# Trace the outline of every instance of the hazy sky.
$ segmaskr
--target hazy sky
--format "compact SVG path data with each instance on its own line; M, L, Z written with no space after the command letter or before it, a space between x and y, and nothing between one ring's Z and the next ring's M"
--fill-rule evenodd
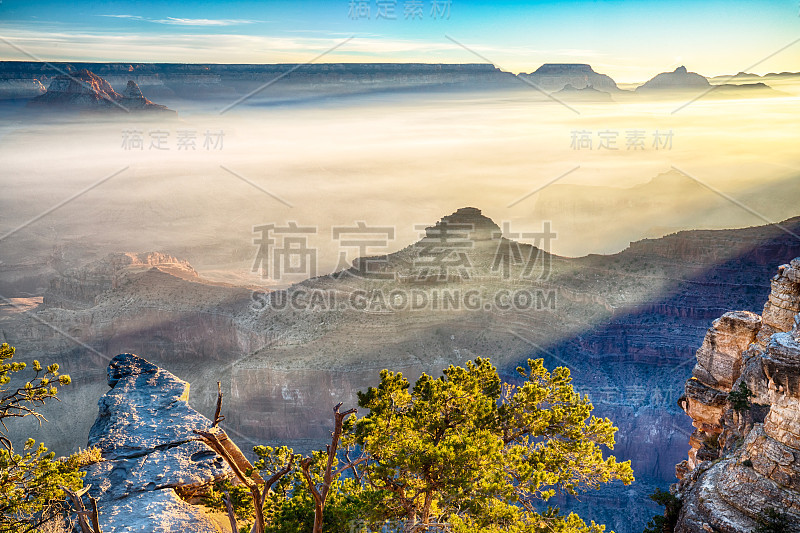
M800 69L800 7L797 0L742 1L586 0L551 2L444 0L337 0L291 1L117 0L113 1L3 0L0 5L0 59L28 60L33 56L47 60L148 62L155 61L240 63L306 62L354 35L351 40L318 60L330 62L484 62L481 58L447 39L447 35L477 52L501 68L513 71L532 71L545 62L585 62L621 81L642 81L683 64L706 75L730 74L746 69L758 73Z

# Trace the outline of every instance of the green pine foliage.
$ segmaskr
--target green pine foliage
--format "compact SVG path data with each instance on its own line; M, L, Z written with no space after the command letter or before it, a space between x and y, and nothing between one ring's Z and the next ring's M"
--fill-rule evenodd
M569 369L560 367L548 373L541 360L529 360L527 368L519 368L520 385L504 384L488 359L478 359L463 366L449 366L437 380L425 374L412 386L401 374L384 370L379 385L359 394L359 406L367 412L360 419L353 414L345 422L341 449L368 459L333 479L324 510L322 531L334 533L404 530L464 533L603 533L605 526L585 522L575 514L565 515L545 502L557 493L577 494L616 480L629 485L634 479L629 462L618 463L613 456L604 457L603 451L613 449L616 429L610 421L592 416L593 405L573 389ZM274 485L263 506L267 533L304 533L313 529L315 504L300 470L296 468ZM218 486L206 503L223 512L225 491L230 495L240 529L248 532L253 517L251 498L246 490L229 484ZM294 451L260 446L254 449L258 459L253 465L264 480L280 470ZM322 484L327 454L321 451L312 453L310 473L314 483Z
M728 396L728 400L735 411L740 412L745 411L751 408L749 399L753 396L753 394L744 382L740 382L738 388L730 392Z
M613 456L603 458L603 449L613 449L616 429L609 420L592 416L592 403L573 390L569 369L560 366L551 373L544 368L542 360L528 360L528 368L517 368L524 382L518 386L502 383L497 371L488 359L477 359L464 367L450 366L438 380L424 374L413 386L399 373L382 371L380 384L359 395L359 406L370 411L363 419L349 419L349 442L362 448L371 459L363 471L371 489L377 493L377 513L385 518L427 525L445 522L454 524L458 531L602 531L601 526L587 525L575 515L564 517L554 510L543 513L536 510L558 492L574 494L618 479L627 485L634 480L629 462L618 463Z
M62 486L72 489L80 489L83 475L80 471L88 463L98 459L96 451L81 452L70 457L58 459L42 444L29 438L21 451L14 450L9 434L8 425L12 420L32 416L43 422L44 418L36 409L50 399L56 398L59 386L70 384L70 376L59 374L57 363L44 368L37 360L32 363L32 373L26 372L27 364L20 362L10 362L16 352L14 348L5 343L0 346L0 533L27 533L37 531L42 525L63 515L68 509L65 504Z
M648 523L643 533L672 533L677 523L682 504L680 499L667 491L657 489L649 498L666 509L664 514L655 516Z

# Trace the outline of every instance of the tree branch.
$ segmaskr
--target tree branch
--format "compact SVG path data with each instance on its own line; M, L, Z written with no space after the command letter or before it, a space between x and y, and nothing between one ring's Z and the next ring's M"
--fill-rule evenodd
M218 389L218 394L215 413L212 425L212 427L218 426L220 422L221 422L226 418L223 416L221 416L221 408L222 404L223 394L221 390L221 382L217 381Z
M238 525L233 508L230 496L227 490L225 493L225 502L228 516L230 521L232 533L239 533Z

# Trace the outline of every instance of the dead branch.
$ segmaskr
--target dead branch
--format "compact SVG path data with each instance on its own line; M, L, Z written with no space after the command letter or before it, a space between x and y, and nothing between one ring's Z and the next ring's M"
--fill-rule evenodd
M99 515L95 497L89 497L92 507L91 511L85 509L83 502L82 497L89 489L91 484L76 492L62 486L60 488L68 497L71 501L74 509L78 517L80 529L84 533L102 533L99 524ZM91 517L92 526L90 525L87 516Z
M223 416L221 416L221 408L222 404L223 394L221 390L221 382L217 382L218 388L218 394L215 413L212 425L212 427L216 427L226 418Z
M318 488L311 475L310 469L313 457L304 458L300 463L302 473L315 504L315 517L313 529L313 533L322 533L323 514L329 491L334 478L349 468L354 468L356 464L363 462L367 458L362 458L356 461L351 462L334 472L333 467L343 428L344 419L349 415L357 412L357 409L351 409L340 413L341 402L333 407L334 419L334 430L332 434L331 444L326 446L327 460L323 476L322 486Z
M225 495L225 501L227 512L231 525L232 533L239 533L237 522L235 515L230 497L230 495L226 490Z

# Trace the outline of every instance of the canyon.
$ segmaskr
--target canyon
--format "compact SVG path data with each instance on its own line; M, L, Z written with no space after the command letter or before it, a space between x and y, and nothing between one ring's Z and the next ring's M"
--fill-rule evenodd
M637 481L632 487L612 486L576 500L564 499L562 505L621 533L637 531L655 510L646 506L647 494L674 481L674 465L686 456L692 426L676 403L709 321L730 309L758 312L769 294L769 276L777 266L800 254L800 217L772 225L733 230L692 230L635 242L619 254L566 258L503 237L499 226L475 208L462 208L427 228L425 239L384 257L358 259L349 270L309 279L279 292L205 280L187 262L167 253L115 253L82 266L55 270L38 307L13 309L0 319L1 340L14 345L21 360L58 361L74 380L59 403L47 408L48 423L42 429L21 425L19 439L32 434L62 454L83 445L97 414L95 402L107 389L106 366L116 353L137 353L192 384L195 409L209 417L213 414L217 381L221 381L228 409L226 428L244 451L255 444L287 444L304 453L321 445L329 430L329 409L335 402L355 406L355 393L375 383L382 368L398 370L413 379L423 372L438 375L443 367L488 355L507 379L513 379L514 367L529 357L542 357L548 367L569 366L577 389L593 398L596 415L610 417L620 429L614 452L620 460L632 459ZM428 303L418 308L394 306L387 298L394 292L425 295ZM419 261L434 252L455 261L453 270L440 272ZM454 244L441 244L442 228L460 228L466 235ZM316 295L333 295L342 306L321 306ZM467 293L483 305L466 304Z

